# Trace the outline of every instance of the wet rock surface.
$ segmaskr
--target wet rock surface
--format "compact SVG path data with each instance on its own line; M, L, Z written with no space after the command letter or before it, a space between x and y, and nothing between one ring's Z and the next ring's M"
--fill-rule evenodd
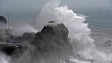
M67 28L62 24L58 24L57 26L46 26L41 30L43 31L39 32L36 34L34 40L30 43L36 46L38 50L42 52L47 51L58 51L62 49L66 49L70 48L71 50L71 48L68 37L68 33L69 33Z

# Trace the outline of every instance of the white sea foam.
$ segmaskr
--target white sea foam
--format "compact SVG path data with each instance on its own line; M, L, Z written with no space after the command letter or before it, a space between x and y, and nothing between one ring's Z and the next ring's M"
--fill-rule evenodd
M111 59L112 59L109 55L101 51L97 50L94 44L94 39L93 39L90 37L91 31L88 27L88 25L89 24L85 23L86 19L86 16L82 15L77 15L79 14L74 13L74 11L70 9L66 6L62 6L61 7L60 2L53 0L49 2L43 7L43 8L39 16L38 15L37 28L39 31L42 27L44 25L48 23L48 21L55 21L57 23L62 23L68 28L69 32L69 38L72 45L74 49L74 53L76 54L75 56L77 57L71 57L73 58L68 60L72 61L69 63L111 63Z
M69 32L69 38L75 49L75 50L79 50L84 49L89 47L93 47L94 46L93 41L94 41L89 35L91 34L91 30L88 28L88 24L86 22L85 24L86 17L81 15L82 16L79 16L66 6L60 6L60 2L54 1L55 0L48 2L44 7L41 12L38 18L37 25L38 23L41 25L37 26L39 30L40 28L41 30L40 26L41 27L46 24L47 24L48 21L55 21L57 23L62 23L68 28Z

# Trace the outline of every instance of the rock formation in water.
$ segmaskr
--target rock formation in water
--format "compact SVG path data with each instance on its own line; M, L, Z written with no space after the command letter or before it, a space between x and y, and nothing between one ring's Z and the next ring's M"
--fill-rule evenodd
M67 28L62 24L58 24L54 26L50 25L44 26L44 28L39 32L35 34L34 39L30 42L26 44L20 44L22 45L18 44L20 45L11 46L9 45L2 48L1 48L3 52L6 52L6 54L10 55L11 59L11 63L60 63L60 61L66 59L70 56L73 55L71 44L69 43L68 34L69 32ZM13 51L11 50L9 49L13 49ZM14 52L13 53L13 54L10 53Z
M44 27L41 32L38 32L35 36L34 40L31 42L31 44L36 46L37 50L43 53L46 52L57 52L58 50L58 52L63 50L64 51L65 50L67 54L67 49L70 50L72 49L71 45L70 45L68 37L68 33L69 33L67 28L62 24L58 24L59 25L55 26L50 25L52 26L49 25Z
M7 23L7 22L6 18L0 15L0 22Z

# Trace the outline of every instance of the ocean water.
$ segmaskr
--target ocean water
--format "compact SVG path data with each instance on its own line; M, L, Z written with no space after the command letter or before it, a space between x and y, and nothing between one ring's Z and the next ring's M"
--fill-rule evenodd
M85 14L83 15L87 16L87 20L85 21L89 24L89 28L93 29L92 30L92 35L95 40L95 43L98 43L96 45L101 45L99 43L104 43L105 41L112 40L111 36L112 38L112 16L111 18L112 14L112 9L108 8L103 8L105 9L89 9L83 10L85 9L81 10L79 10L79 9L75 11L80 14Z
M87 16L88 16L87 19L87 23L89 23L89 26L92 28L97 28L110 29L112 28L112 24L111 26L112 22L112 16L111 18L112 14L112 9L108 8L103 8L105 9L88 9L81 11L82 10L77 10L78 12L83 14Z

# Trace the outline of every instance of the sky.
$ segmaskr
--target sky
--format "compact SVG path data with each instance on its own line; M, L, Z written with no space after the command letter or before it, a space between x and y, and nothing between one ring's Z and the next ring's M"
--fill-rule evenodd
M49 0L0 0L0 10L17 10L15 11L20 10L38 10L42 8ZM72 8L107 8L112 6L112 1L110 0L62 0L62 4L65 4Z

